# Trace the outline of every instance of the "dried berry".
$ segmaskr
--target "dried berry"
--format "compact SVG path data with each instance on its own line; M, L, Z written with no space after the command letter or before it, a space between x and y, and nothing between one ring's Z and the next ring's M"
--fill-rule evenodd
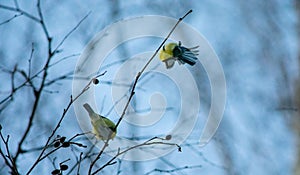
M70 143L68 142L63 142L62 145L62 147L69 147L70 145Z
M99 82L99 80L95 78L94 77L93 82L94 84L98 84Z
M54 144L55 149L56 148L60 146L60 142L58 141L57 140Z
M62 143L65 142L66 137L62 137L58 140Z
M61 174L60 170L58 169L56 169L52 171L51 174L53 175L57 175Z
M61 166L60 164L60 169L63 171L68 169L68 166L64 164L62 164Z
M171 140L172 136L170 135L168 135L164 138L167 140Z

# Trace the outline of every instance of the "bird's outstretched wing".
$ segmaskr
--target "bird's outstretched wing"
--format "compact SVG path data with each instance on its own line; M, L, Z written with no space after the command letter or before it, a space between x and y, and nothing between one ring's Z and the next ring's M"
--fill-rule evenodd
M196 53L187 48L180 46L176 46L173 52L174 52L174 55L179 59L177 60L183 64L186 63L192 66L196 63L197 60Z

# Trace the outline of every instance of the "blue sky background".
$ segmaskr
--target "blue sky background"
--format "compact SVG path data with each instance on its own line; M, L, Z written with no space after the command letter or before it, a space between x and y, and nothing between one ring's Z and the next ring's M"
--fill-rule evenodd
M190 9L194 11L184 21L202 33L215 50L223 67L226 79L227 89L226 105L223 120L215 136L209 144L203 148L199 148L196 144L203 125L203 118L199 120L191 135L183 144L183 153L175 151L160 159L143 162L122 161L105 169L104 174L118 174L117 169L121 170L120 174L145 174L156 168L168 170L186 166L202 165L202 168L190 168L174 172L174 174L255 174L259 175L272 174L292 174L297 154L297 138L293 128L293 116L297 111L283 109L296 107L292 99L294 88L293 83L299 76L297 55L298 51L297 30L296 25L298 20L294 6L294 1L289 0L285 1L264 1L254 0L250 2L234 0L226 1L193 0L189 1L136 1L132 0L128 1L62 1L55 0L51 1L42 1L41 5L46 25L53 40L53 49L64 37L85 15L90 14L62 45L60 51L51 61L53 63L72 54L77 55L59 63L49 69L48 81L67 73L68 78L57 82L46 88L42 96L31 131L25 142L25 149L42 145L57 122L68 102L72 91L72 77L69 73L73 72L80 53L91 39L106 26L122 19L144 15L161 15L176 18L180 17ZM42 69L45 63L47 41L40 25L22 15L6 23L2 23L19 13L0 8L0 101L8 96L11 89L11 75L5 70L13 70L15 65L19 68L27 72L33 42L34 50L31 65L31 71L32 75ZM1 103L0 121L3 134L10 134L10 145L13 153L28 120L33 102L33 93L29 87L25 87L14 94L14 98L5 109ZM151 39L139 43L126 45L115 53L115 57L129 57L141 51L156 50L158 39ZM58 131L59 134L69 137L81 132L73 109L71 109ZM210 102L210 87L205 71L201 70L199 85L201 89L201 112L204 116L208 113ZM108 99L111 85L104 83L98 91L103 93L98 97L99 101L98 108L108 111L112 104ZM20 171L25 173L38 153L20 155L19 161ZM129 124L120 125L120 135L132 136L132 131L137 132L136 135L147 135L149 131L138 128L132 129ZM19 1L20 8L34 16L38 16L36 2ZM163 134L162 130L176 119L172 118L169 122L165 119L158 123L150 134ZM49 173L53 168L51 161L45 160L33 173ZM71 152L61 151L57 163L70 156ZM0 159L0 174L7 174L8 170L4 165L3 159ZM25 80L20 74L16 74L15 85L21 84ZM13 7L13 1L0 0L0 4ZM166 95L173 103L172 94L176 90L171 90ZM117 121L118 117L114 111L110 116L113 121ZM108 76L103 77L102 81L108 81L112 79L108 71ZM39 84L42 78L37 77L33 82ZM151 85L147 85L146 94L151 92ZM82 168L83 175L85 167L85 163ZM5 145L1 141L1 149Z

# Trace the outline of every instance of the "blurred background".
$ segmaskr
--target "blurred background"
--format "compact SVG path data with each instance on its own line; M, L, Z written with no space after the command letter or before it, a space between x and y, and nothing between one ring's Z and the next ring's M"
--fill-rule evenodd
M225 1L194 0L188 1L157 1L122 1L118 0L104 1L70 1L10 1L0 0L0 121L2 128L1 132L5 138L9 135L9 150L21 174L25 174L36 159L46 141L61 117L70 100L74 68L78 59L84 48L95 35L107 26L121 19L145 15L162 15L178 19L189 10L194 11L183 21L202 33L215 50L224 69L227 87L227 97L223 120L215 136L207 146L200 148L197 143L201 129L196 127L190 136L182 145L182 152L175 151L161 158L149 161L139 162L124 161L120 160L104 169L102 174L161 174L165 173L176 174L257 174L300 175L300 120L299 113L300 101L299 50L300 28L300 1L296 0L281 1L277 0L263 1L255 0L247 2L235 0ZM78 162L80 152L86 153L83 148L72 147L68 149L61 150L42 161L31 174L50 174L63 160L72 159L66 163L71 167ZM81 131L72 107L68 112L56 134L70 138ZM204 75L199 77L198 84L202 88L201 101L201 113L206 114L210 106L210 88L208 78ZM100 83L99 92L103 91L98 108L107 113L113 104L105 103L107 93L112 85L110 76L104 76ZM142 136L153 134L164 134L159 132L165 123L161 123L154 128L157 132L140 135L140 129L129 132L131 126L123 127L121 135L129 137ZM125 45L115 54L123 58L129 57L137 52L134 47ZM0 174L9 174L10 169L2 155L0 162ZM156 42L146 41L145 50L155 50L160 42L156 38ZM83 163L79 174L86 174L91 158L87 158ZM6 154L6 144L1 140L1 150ZM115 123L118 118L113 112L110 117ZM64 174L76 174L75 170L70 169ZM104 156L99 166L111 157ZM83 140L86 145L91 146L88 141Z

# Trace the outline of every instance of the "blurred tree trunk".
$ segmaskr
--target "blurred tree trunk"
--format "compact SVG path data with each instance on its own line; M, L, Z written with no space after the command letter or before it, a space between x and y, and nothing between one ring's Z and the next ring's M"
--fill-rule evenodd
M299 44L300 40L300 2L299 0L295 0L295 5L298 19L297 24L298 36L297 34L298 40L298 56L297 54L298 60L298 78L295 83L295 91L294 100L296 107L298 110L297 114L296 112L294 118L295 119L294 123L294 127L297 139L297 145L298 151L295 166L294 164L295 170L295 175L300 175L300 135L300 117L299 113L300 105L300 76L299 78L300 72L300 48Z

